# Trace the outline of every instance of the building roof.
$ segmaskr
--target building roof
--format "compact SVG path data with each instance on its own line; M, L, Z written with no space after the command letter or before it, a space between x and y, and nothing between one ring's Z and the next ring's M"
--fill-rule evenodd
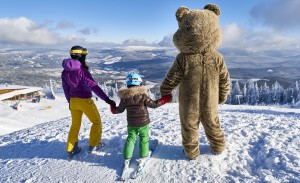
M0 85L0 92L1 93L0 96L0 101L11 98L17 95L25 94L34 92L39 91L43 90L42 89L41 87L32 87L28 86L12 85ZM7 92L3 92L3 94L1 91L5 91L4 90Z

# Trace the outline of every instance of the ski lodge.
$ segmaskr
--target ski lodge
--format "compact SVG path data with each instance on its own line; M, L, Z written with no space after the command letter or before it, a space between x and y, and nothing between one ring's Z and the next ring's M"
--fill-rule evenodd
M0 101L17 101L31 99L37 97L39 98L42 93L42 88L38 87L23 86L17 85L10 85L4 84L6 85L0 85Z

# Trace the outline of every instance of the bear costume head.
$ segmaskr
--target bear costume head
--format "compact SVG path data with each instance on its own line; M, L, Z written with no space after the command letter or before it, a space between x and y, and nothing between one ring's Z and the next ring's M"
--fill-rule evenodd
M174 44L179 51L183 53L192 53L192 54L209 52L218 48L221 42L222 38L222 32L219 21L220 10L218 6L212 4L208 4L202 9L190 10L186 7L183 6L178 9L176 13L176 17L178 22L179 27L176 33L174 34L173 39Z

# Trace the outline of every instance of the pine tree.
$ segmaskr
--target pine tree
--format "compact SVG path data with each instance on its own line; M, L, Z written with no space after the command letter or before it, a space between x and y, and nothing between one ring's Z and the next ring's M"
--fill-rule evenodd
M105 80L104 83L101 85L100 86L103 91L106 95L108 95L108 91L107 86Z
M272 86L271 95L271 97L273 102L271 103L276 104L281 104L281 102L283 94L283 89L281 85L276 81Z
M294 93L294 97L295 101L294 102L296 103L300 101L300 87L298 83L298 81L296 81L295 92Z
M259 88L257 83L256 81L254 85L255 93L255 105L257 105L259 101Z
M294 98L295 88L290 87L286 89L284 93L285 96L283 97L285 97L283 103L284 104L292 104L294 100Z
M257 84L250 80L250 82L248 88L247 94L249 102L249 105L257 105L259 97L259 92Z
M238 79L233 86L232 90L230 96L231 94L231 100L232 98L231 104L238 105L242 104L241 103L240 100L242 96L242 94L239 84Z
M118 90L118 86L117 82L115 82L114 90L116 91L114 91L116 95L117 97Z
M117 91L115 87L109 86L108 90L109 92L108 91L108 96L111 98L116 98L117 96Z
M259 99L259 103L263 105L267 105L268 103L268 96L270 92L269 86L268 86L266 82L265 81L263 86L262 84L259 94L260 92Z
M244 104L248 104L249 100L248 102L247 91L247 85L245 82L242 92L243 98L241 99L243 99L241 103Z

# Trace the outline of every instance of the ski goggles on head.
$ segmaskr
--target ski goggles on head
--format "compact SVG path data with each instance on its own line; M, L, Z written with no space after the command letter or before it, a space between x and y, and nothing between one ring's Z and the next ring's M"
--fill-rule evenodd
M82 54L87 55L88 54L88 50L84 48L85 49L80 50L82 49L78 50L70 50L70 54L72 55L73 54Z
M88 51L85 47L82 51L82 54L87 55L88 53Z

